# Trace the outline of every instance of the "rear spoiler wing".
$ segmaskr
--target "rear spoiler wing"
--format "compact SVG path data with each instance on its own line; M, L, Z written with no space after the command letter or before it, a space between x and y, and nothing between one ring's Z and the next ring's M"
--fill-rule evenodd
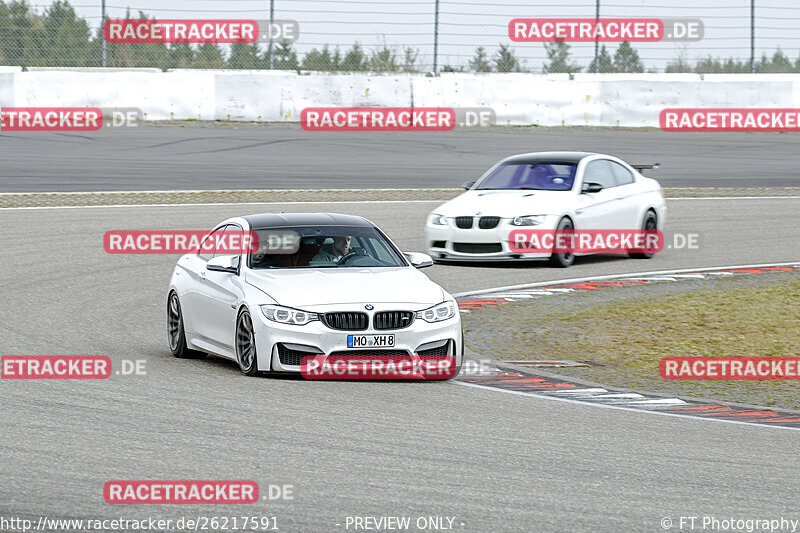
M660 163L656 162L657 163L650 164L646 164L630 165L638 171L646 170L650 170L650 169L654 170L659 168L660 167Z

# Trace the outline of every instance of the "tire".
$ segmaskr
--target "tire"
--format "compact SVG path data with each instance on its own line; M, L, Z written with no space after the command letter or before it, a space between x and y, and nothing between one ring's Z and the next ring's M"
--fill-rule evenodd
M167 308L167 324L168 344L173 356L177 358L197 358L205 355L203 352L192 350L187 347L180 303L177 293L175 291L171 291L168 297Z
M570 266L574 263L575 256L571 253L553 253L550 258L549 262L551 266L558 268L566 268ZM573 230L574 228L571 220L565 217L558 222L557 230Z
M657 230L657 221L656 214L652 210L648 210L645 215L642 227L643 230ZM650 259L656 254L652 252L637 252L628 254L629 258L642 259Z
M244 308L239 314L236 322L235 345L236 359L243 374L250 376L255 376L258 374L257 353L252 321L249 311Z

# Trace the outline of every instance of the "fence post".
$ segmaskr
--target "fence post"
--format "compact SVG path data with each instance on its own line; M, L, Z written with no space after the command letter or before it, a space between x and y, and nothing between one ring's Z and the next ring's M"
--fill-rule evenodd
M274 63L273 58L273 44L270 32L273 26L274 12L274 0L270 0L270 24L267 33L269 39L268 46L268 66L269 70L273 70Z
M107 64L107 58L106 43L105 39L104 30L106 18L105 0L101 0L101 25L100 29L101 35L101 66L106 68Z
M754 33L755 29L755 0L751 0L750 4L751 10L750 16L751 26L750 53L751 51L750 60L750 69L751 73L755 73L755 37Z
M599 45L597 32L595 30L594 65L594 73L599 73L598 49ZM596 26L599 22L600 12L600 0L596 0Z
M435 0L435 14L434 37L433 62L433 71L434 75L438 75L438 38L439 16L439 0Z

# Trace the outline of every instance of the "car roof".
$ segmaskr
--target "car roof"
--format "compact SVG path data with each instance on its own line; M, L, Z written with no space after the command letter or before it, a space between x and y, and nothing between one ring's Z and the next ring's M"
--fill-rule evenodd
M373 227L372 223L363 217L357 216L334 213L265 213L261 214L255 214L242 217L248 222L250 228L255 229L283 227L306 226L350 226Z
M503 162L534 162L551 161L576 164L587 157L601 154L589 152L561 151L554 151L552 152L537 152L522 154L511 156L503 160Z

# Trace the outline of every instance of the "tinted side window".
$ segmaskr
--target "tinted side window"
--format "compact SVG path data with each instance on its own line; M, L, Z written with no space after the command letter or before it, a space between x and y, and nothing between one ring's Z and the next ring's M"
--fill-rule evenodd
M591 182L600 184L604 189L616 186L616 181L609 160L597 160L589 163L585 169L583 181L585 183Z
M216 230L203 240L203 244L202 242L200 252L197 257L202 260L206 262L211 259L214 255L214 247L208 248L202 246L211 239L213 240L218 233L231 226L226 225Z
M627 184L634 183L635 180L633 175L628 169L621 165L613 161L609 161L616 179L618 185L623 185Z
M240 226L232 224L230 224L221 229L224 232L241 232L242 230ZM226 253L219 253L215 248L214 252L213 257L224 255L237 255L232 253L227 249L223 251ZM229 244L228 247L233 246Z

